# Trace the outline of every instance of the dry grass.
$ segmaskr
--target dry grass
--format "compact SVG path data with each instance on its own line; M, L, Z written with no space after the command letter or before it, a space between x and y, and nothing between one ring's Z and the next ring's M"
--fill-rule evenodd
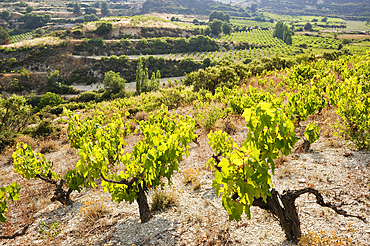
M73 156L76 156L78 153L78 151L74 148L69 145L65 145L66 154Z
M198 169L190 168L188 168L184 170L183 183L186 184L192 184L192 186L193 192L201 187L201 181L199 177L200 174Z
M215 127L215 129L224 131L230 135L234 135L237 131L238 129L237 124L238 126L238 122L229 117L225 119L220 119L216 122Z
M62 145L70 143L69 142L67 130L66 128L62 128L60 134L59 140Z
M287 165L285 166L284 166L280 169L279 170L276 175L276 178L280 179L285 178L291 175L293 171L292 172L292 168L288 165Z
M44 153L42 154L54 152L59 150L60 148L60 144L54 140L47 140L40 143L40 153Z
M19 143L24 142L22 143L26 143L26 144L31 146L32 149L34 149L39 146L38 145L37 141L31 137L26 135L22 135L18 137L15 140L15 146Z
M109 213L110 210L104 205L108 202L109 202L109 198L104 196L99 198L93 199L95 198L90 198L83 202L84 207L79 208L78 212L86 226L91 226L99 220Z
M280 157L274 160L275 166L276 168L280 168L281 167L287 162L288 162L288 158L284 155L280 153Z
M49 45L47 46L57 45L64 41L63 40L59 38L55 37L40 37L42 38L37 38L30 40L26 40L21 42L13 43L15 44L4 45L1 47L16 48L25 47L44 46Z
M30 137L26 135L21 135L15 139L15 143L14 146L8 147L5 148L5 149L0 156L0 165L10 165L14 162L13 161L12 155L16 148L16 145L19 143L25 143L31 146L33 149L37 147L38 145L37 141L31 137Z
M333 132L334 134L334 129L328 125L322 125L321 128L320 137L322 137L326 139L333 137L334 136Z
M137 113L132 117L138 121L143 121L141 120L147 121L149 118L149 114L146 112L144 112L142 111Z
M11 165L13 162L13 160L12 155L15 149L10 147L7 147L0 156L1 164L7 166L7 165Z
M174 193L172 192L167 192L163 190L159 189L157 189L154 193L152 197L152 201L150 205L152 211L158 210L161 211L166 208L177 205L177 199Z
M231 229L229 223L220 223L220 218L217 212L208 209L207 211L202 211L202 214L197 213L189 214L188 221L194 223L194 227L195 231L194 234L194 238L192 238L191 242L183 242L179 245L233 245L233 241L230 234Z
M299 246L320 245L353 245L352 239L350 235L348 236L338 236L336 231L334 230L333 229L331 233L327 233L323 230L321 230L318 233L311 231L309 233L302 236L298 244ZM345 231L348 233L355 232L351 225L351 227Z
M331 137L333 138L326 139L325 143L325 147L334 148L340 148L344 147L344 141L342 139L335 137Z

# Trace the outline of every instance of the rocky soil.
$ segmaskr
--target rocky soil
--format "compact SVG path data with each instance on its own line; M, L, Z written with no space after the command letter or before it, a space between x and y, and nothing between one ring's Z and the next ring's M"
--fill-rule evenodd
M189 157L184 158L181 163L179 172L174 175L172 186L166 186L163 192L173 206L152 212L155 216L148 222L141 225L137 203L123 203L118 204L110 200L110 195L101 188L85 190L80 193L72 193L74 204L65 207L58 203L51 203L52 187L35 180L25 181L13 172L13 168L9 163L9 156L3 155L0 166L0 187L15 181L21 182L22 188L20 201L10 204L8 224L0 225L0 235L11 234L21 230L25 225L30 224L24 235L11 239L0 239L0 245L161 245L293 245L286 238L278 222L272 214L255 207L251 209L252 215L251 220L244 216L240 222L228 221L228 216L212 186L213 174L205 165L213 153L207 142L207 136L199 130L200 136L198 140L201 146L192 143ZM370 153L349 148L342 140L331 136L322 136L317 143L312 144L309 153L295 153L278 161L273 180L274 187L280 192L286 189L298 189L306 187L314 187L324 195L325 200L339 204L343 203L342 208L351 214L360 215L370 220ZM349 245L370 245L370 225L356 218L344 217L327 208L319 207L312 195L303 195L295 202L298 208L303 235L302 244L328 241L330 246L341 240ZM54 141L56 149L47 153L46 157L52 160L57 170L62 173L75 165L79 158L76 150L71 149L65 137ZM239 130L233 136L236 142L241 143L247 135L245 128L237 126ZM133 135L127 138L130 147L137 142L141 136ZM153 195L160 192L151 190L148 194L149 203L153 203ZM40 150L43 143L35 142L36 150ZM59 224L53 229L50 225L58 220Z

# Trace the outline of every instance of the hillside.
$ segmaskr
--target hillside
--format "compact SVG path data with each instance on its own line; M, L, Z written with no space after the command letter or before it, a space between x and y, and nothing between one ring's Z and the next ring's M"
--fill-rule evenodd
M280 1L272 0L262 0L258 1L254 1L258 3L258 9L264 10L272 13L292 15L307 15L336 16L350 20L356 20L365 21L369 20L370 5L369 1L363 0L355 1L351 0L327 1L321 1L311 0L307 1L291 0L284 0ZM172 0L168 1L160 0L148 0L142 5L141 13L144 14L156 12L163 13L208 15L214 10L223 11L231 16L248 17L255 14L250 12L249 13L252 1L221 2L217 1L183 0ZM239 9L241 5L245 9L243 10Z
M280 192L279 200L287 196L284 190L299 191L302 195L293 200L298 212L301 235L300 245L306 246L321 242L333 245L338 241L356 245L370 245L370 228L368 222L370 214L369 179L369 121L362 118L369 116L369 99L362 96L369 94L369 56L338 57L339 52L319 56L312 56L309 60L297 62L280 58L264 59L247 64L237 63L225 63L189 74L183 85L163 87L157 91L97 103L91 102L83 109L65 113L63 117L27 128L28 135L19 135L14 142L28 143L27 154L22 154L26 146L10 146L2 155L0 165L0 181L3 188L17 181L21 186L19 200L7 203L9 209L4 215L9 219L0 225L0 245L254 245L295 245L281 227L281 215L262 202L260 190L274 188L271 192ZM142 212L135 200L135 193L126 193L135 185L142 187L135 175L148 180L145 195L152 216L143 221ZM259 201L250 205L251 219L247 218L249 207L235 194L244 184L255 185L254 200ZM243 206L240 221L228 220L238 215L237 206L226 206L237 203ZM217 194L218 190L229 184L232 193L225 198L227 190ZM19 124L12 108L11 128ZM248 141L265 146L251 152L254 145L248 145ZM244 181L231 179L228 174L240 175ZM220 140L217 145L211 132L216 132ZM67 185L62 181L54 182L57 177L69 180ZM233 166L243 168L242 172L233 171ZM313 190L321 193L323 198L319 200ZM45 154L36 158L33 151ZM267 113L265 118L252 118ZM63 194L70 185L71 193ZM121 175L134 175L132 179ZM309 130L314 125L318 131ZM72 198L67 203L63 197ZM269 158L259 157L267 154Z
M369 20L370 2L365 0L360 0L356 1L350 0L324 1L308 0L309 1L291 0L284 0L280 1L270 0L262 0L259 4L260 7L271 12L276 13L282 14L301 15L314 15L333 16L337 16L351 20L358 20L365 21Z
M163 13L184 14L188 15L193 14L200 15L204 15L208 16L213 10L222 11L231 15L232 16L248 16L250 15L246 12L239 13L238 11L239 7L235 7L228 4L222 4L222 3L210 0L172 0L168 1L162 0L148 0L142 5L141 13L144 14L156 12Z

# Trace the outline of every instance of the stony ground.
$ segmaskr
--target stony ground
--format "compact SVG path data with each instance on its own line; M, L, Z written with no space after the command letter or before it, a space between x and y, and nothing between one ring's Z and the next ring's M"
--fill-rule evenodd
M0 235L9 235L21 230L25 225L30 224L25 234L14 239L0 239L0 245L185 245L292 245L287 240L278 222L273 215L256 207L252 207L252 219L244 218L238 222L228 220L228 216L212 186L213 173L206 167L206 163L213 153L207 142L207 136L201 130L197 130L200 135L199 140L200 146L191 143L190 155L181 162L180 169L174 176L172 186L166 186L163 192L150 190L148 194L149 203L153 203L153 194L165 196L172 206L153 212L154 216L149 222L141 224L137 204L122 203L118 204L110 200L110 195L100 187L72 194L73 205L65 207L58 203L51 203L52 187L36 180L27 181L14 174L9 153L1 156L0 173L0 187L16 181L22 184L21 199L10 206L8 223L0 225ZM321 139L312 145L308 153L295 153L278 161L273 180L274 187L280 192L286 189L298 189L306 187L313 187L319 190L325 198L337 204L344 203L342 208L353 214L362 216L370 220L370 153L349 148L341 139L333 137L326 127L322 127ZM302 244L307 245L311 242L328 242L331 246L341 241L353 245L370 245L370 225L356 218L346 218L327 208L323 208L316 204L313 195L303 195L295 202L298 208L303 235ZM35 146L36 150L46 152L46 157L52 160L58 172L63 173L75 165L79 158L76 150L70 148L65 135L58 139L41 141L25 139ZM247 133L242 125L238 125L233 139L240 144L245 138ZM130 147L141 138L137 135L132 135L127 140ZM50 226L54 222L55 228Z

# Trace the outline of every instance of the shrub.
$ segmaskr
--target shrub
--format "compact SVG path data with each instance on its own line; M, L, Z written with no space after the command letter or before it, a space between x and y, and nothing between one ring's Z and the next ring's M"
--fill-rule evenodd
M32 6L28 6L26 9L26 13L29 13L33 11L34 10Z
M214 67L209 67L205 69L201 69L196 72L192 72L186 76L185 82L184 80L185 85L189 85L194 84L193 91L198 91L204 89L214 93L217 87L221 87L225 86L231 88L239 83L240 78L234 68L227 66L218 66Z
M54 93L48 92L41 97L41 98L38 106L40 110L41 109L48 105L51 106L57 106L63 102L63 100L59 95Z
M79 99L78 97L78 101L82 102L86 102L93 101L97 98L97 93L88 91L86 92L81 93Z
M81 36L82 35L82 31L79 29L77 29L73 31L72 34L77 36Z
M44 137L52 135L54 135L60 132L60 127L55 126L55 124L49 119L43 119L39 125L35 127L32 127L25 129L24 133L29 135L33 137Z
M111 94L115 94L119 93L125 89L125 85L126 81L124 79L120 77L120 73L118 72L116 73L112 71L108 71L110 72L105 73L105 77L103 81L105 90L109 93Z
M193 114L196 122L199 125L207 132L211 130L215 125L218 120L225 117L226 115L225 111L216 105L207 102L205 103L199 103L194 105L195 110Z

